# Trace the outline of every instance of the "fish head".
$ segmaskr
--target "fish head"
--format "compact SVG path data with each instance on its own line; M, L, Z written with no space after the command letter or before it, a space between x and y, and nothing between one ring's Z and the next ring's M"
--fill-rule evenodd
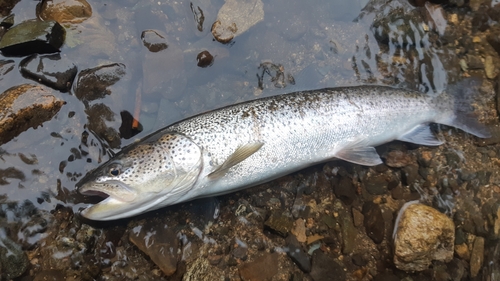
M107 162L88 174L77 183L78 191L84 195L100 195L106 197L104 200L83 210L80 215L92 220L113 220L132 216L169 205L175 204L189 192L197 180L202 168L202 150L191 139L183 135L175 133L169 133L156 137L150 137L125 149Z

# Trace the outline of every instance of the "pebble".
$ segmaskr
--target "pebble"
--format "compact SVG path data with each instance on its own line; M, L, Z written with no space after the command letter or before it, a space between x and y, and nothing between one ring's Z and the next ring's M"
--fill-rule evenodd
M367 174L367 176L363 178L362 182L363 186L367 191L369 193L373 195L381 195L386 194L387 190L388 190L389 180L390 180L387 175L383 174Z
M372 202L366 202L363 206L364 224L367 234L376 244L380 244L383 240L385 235L385 223L380 206Z
M197 55L197 65L198 67L205 68L212 65L214 61L214 57L207 51L206 50L201 52Z
M176 272L178 259L179 240L175 232L170 228L165 225L158 224L153 222L148 222L148 223L134 227L129 234L129 240L148 256L149 256L154 263L161 269L166 276L171 276Z
M51 94L51 90L43 86L36 86L28 84L24 84L19 86L13 87L7 90L0 95L0 112L2 112L0 119L0 144L5 143L17 136L29 128L36 128L46 121L51 120L61 108L64 102Z
M390 167L395 168L400 168L405 167L410 164L415 162L415 160L413 156L405 152L398 150L394 150L387 153L386 158L385 164Z
M477 236L476 236L473 243L470 259L470 273L472 278L476 277L480 271L483 265L484 257L484 245L485 241L483 237Z
M77 66L66 57L61 57L60 54L40 55L36 54L21 61L20 68L21 73L26 77L62 92L67 92L70 90L77 73Z
M492 79L494 79L495 78L497 74L496 71L496 67L492 56L487 56L485 59L484 68L485 66L485 71L487 78Z
M161 34L161 32L154 30L146 30L141 33L141 39L143 43L144 46L151 52L155 53L167 49L168 45L165 36Z
M354 208L352 208L353 222L356 227L358 227L362 225L364 220L364 216L358 209Z
M350 205L354 201L357 196L356 191L352 182L352 179L349 177L342 177L339 179L335 178L335 180L333 184L333 190L336 197L342 200L345 204Z
M470 260L470 253L467 244L463 243L462 244L458 244L454 246L454 250L456 255L460 257L462 259L468 261Z
M356 245L356 242L358 230L354 225L351 214L343 205L340 200L335 200L333 207L334 212L338 213L337 220L341 227L342 245L342 254L348 254L352 253Z
M396 225L396 234L394 242L394 263L398 269L409 271L421 271L427 269L433 260L448 262L453 258L453 247L455 239L455 227L453 221L445 215L433 208L422 204L409 202L411 203L402 207L399 214L400 218Z
M291 232L296 238L298 241L302 243L306 242L307 239L306 232L305 220L300 218L295 221L295 225Z
M59 51L64 42L66 33L64 28L56 21L50 21L28 20L16 25L7 31L0 40L0 50L4 56L25 56L37 53L39 54L60 52Z
M279 254L275 252L276 253L264 253L258 257L254 257L253 261L244 263L239 266L238 270L242 280L246 281L271 280L278 272L278 262Z

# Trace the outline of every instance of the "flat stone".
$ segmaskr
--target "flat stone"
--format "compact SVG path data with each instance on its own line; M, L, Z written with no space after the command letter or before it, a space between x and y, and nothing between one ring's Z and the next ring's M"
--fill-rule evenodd
M296 238L300 243L306 242L307 239L306 232L305 220L300 218L295 221L294 227L291 231L291 232Z
M20 66L20 70L23 75L28 78L41 83L55 89L66 93L71 87L74 79L77 73L77 66L66 57L61 58L60 54L42 55L35 54L21 61Z
M235 37L243 33L256 24L264 19L263 1L259 0L227 0L218 12L217 19L212 26L212 34L216 40L222 43L228 43Z
M143 45L151 52L155 53L164 50L168 48L168 45L166 40L166 36L162 34L161 33L160 31L152 30L146 30L141 33L141 38L143 42Z
M381 195L386 193L387 192L390 179L387 175L383 174L370 174L365 177L362 180L363 187L367 190L367 192L373 195Z
M80 23L92 16L92 10L91 6L87 1L83 0L52 0L50 1L41 1L37 6L37 13L38 17L44 20L52 20L56 21L60 23Z
M334 259L330 256L320 250L316 250L313 254L312 263L312 267L310 275L314 281L321 281L342 280L346 280L346 275L344 270L342 266Z
M293 227L293 222L292 218L289 217L280 213L281 212L274 211L276 212L272 212L268 219L264 222L265 227L274 232L284 237L286 237Z
M354 225L351 214L343 205L340 200L335 200L334 205L334 211L338 213L337 220L341 227L342 241L342 254L348 254L352 253L355 247L356 243L357 233L358 231Z
M6 143L29 128L36 128L46 121L50 120L60 109L65 102L51 95L51 90L43 86L38 86L27 84L22 85L13 87L7 90L0 95L0 144Z
M398 269L409 271L421 271L427 269L433 260L448 262L453 258L453 247L455 239L455 227L453 221L445 215L433 208L419 203L405 205L400 211L400 219L396 223L396 235L394 241L394 263Z
M65 39L65 30L57 21L50 21L28 20L17 25L8 30L0 40L0 50L4 56L24 56L38 53L38 54L59 52L62 45Z
M129 240L143 252L150 257L153 262L161 269L166 276L171 276L176 272L177 268L179 243L176 233L165 225L158 225L150 222L143 225L134 227L129 235Z
M275 252L271 254L269 253L265 253L261 256L254 258L252 262L248 262L244 263L238 267L239 273L241 278L246 281L269 280L278 273L278 262L279 254Z
M472 278L476 277L480 271L483 265L484 257L484 245L485 241L483 237L477 236L476 236L473 243L471 255L470 260L470 273Z

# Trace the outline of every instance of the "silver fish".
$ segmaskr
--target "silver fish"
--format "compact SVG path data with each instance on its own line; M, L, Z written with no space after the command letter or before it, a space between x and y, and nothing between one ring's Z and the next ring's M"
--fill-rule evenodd
M470 104L473 91L474 81L466 80L435 96L431 96L417 92L381 86L366 86L344 87L300 92L259 99L226 107L189 118L167 127L124 149L114 157L86 176L77 185L79 192L85 195L105 194L109 196L99 203L88 207L81 212L84 217L94 220L113 220L132 216L166 206L198 198L223 194L269 181L309 166L336 158L362 165L372 166L383 163L374 147L393 140L399 140L422 145L436 146L442 144L431 132L429 123L439 123L459 128L478 137L489 137L487 130L472 117Z

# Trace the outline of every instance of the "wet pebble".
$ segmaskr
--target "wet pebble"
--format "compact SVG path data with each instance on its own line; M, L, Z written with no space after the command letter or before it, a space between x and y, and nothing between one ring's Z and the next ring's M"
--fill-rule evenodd
M160 33L159 31L153 30L146 30L141 33L141 38L143 42L143 44L149 51L154 53L167 49L168 45L165 36Z
M252 262L248 262L241 264L238 268L239 273L243 281L264 280L271 280L278 272L278 263L279 253L264 253L260 256L254 257Z
M4 56L24 56L38 53L38 54L59 52L62 45L65 39L65 29L60 24L55 21L50 21L28 20L17 25L8 30L0 40L0 50Z
M54 20L60 23L80 23L92 16L92 10L91 6L87 1L83 0L52 0L48 1L44 0L37 5L37 13L38 17L44 20Z
M129 240L143 252L150 257L153 262L162 270L165 275L170 276L174 274L177 269L178 256L179 240L175 232L170 228L165 225L148 222L148 223L134 227L129 234Z
M486 77L490 79L494 79L496 77L497 73L497 69L495 64L494 59L492 56L488 56L485 58L485 62L484 65L485 69Z
M31 127L35 128L39 126L44 122L55 116L65 102L51 95L51 90L43 86L36 86L28 84L24 84L9 89L0 95L0 145L7 142L21 133Z
M286 239L287 254L297 265L302 271L306 272L306 273L311 271L311 260L309 256L305 250L301 247L301 245L297 239L294 235L289 235Z
M108 88L120 80L126 73L126 68L124 64L118 63L111 64L105 65L89 69L82 70L78 75L74 88L75 95L79 100L86 101L91 101L105 97L107 95L111 94L111 90Z
M200 52L197 56L197 66L204 68L212 65L214 60L214 58L207 50Z
M472 278L476 277L480 271L483 265L484 257L484 247L485 241L483 237L477 236L476 236L473 243L472 248L470 259L470 273Z
M382 215L382 211L379 205L372 202L366 202L363 206L364 224L367 234L375 243L380 244L383 240L385 233L385 223L384 219Z
M348 177L342 177L339 179L334 180L333 185L333 190L337 198L341 199L344 203L349 205L353 203L353 202L357 196L356 191L352 182L352 179Z
M408 166L410 164L415 162L415 159L411 155L406 152L405 152L398 150L394 150L387 153L386 158L385 164L390 167L395 168L400 168Z
M386 194L390 180L388 176L384 174L372 174L368 173L362 180L363 187L365 188L367 192L373 195L379 195Z
M33 55L20 62L20 72L26 77L60 91L67 92L71 87L74 79L77 73L77 68L75 64L65 57L61 57L60 54L53 54L49 55Z
M433 208L419 203L409 203L401 208L399 221L396 222L396 232L394 242L394 263L398 269L409 271L421 271L427 269L433 260L449 262L453 257L453 247L455 239L455 227L453 221L445 215Z
M310 275L314 281L330 281L333 277L336 280L346 280L346 275L344 270L342 266L334 259L322 251L317 249L313 254L312 261L312 265Z
M340 200L334 200L333 206L334 214L336 214L336 218L341 227L342 241L342 253L346 254L350 254L354 249L356 245L356 239L358 230L354 225L351 214L345 207Z

